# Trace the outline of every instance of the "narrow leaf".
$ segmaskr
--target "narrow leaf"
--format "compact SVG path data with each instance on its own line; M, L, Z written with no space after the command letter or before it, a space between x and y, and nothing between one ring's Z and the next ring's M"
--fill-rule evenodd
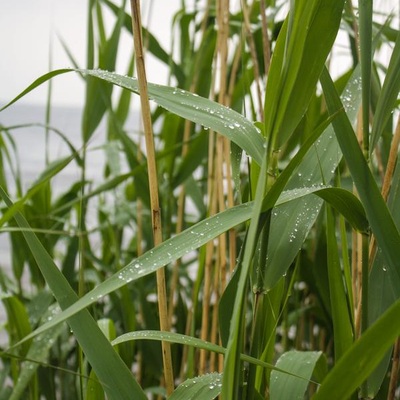
M304 399L305 393L310 382L315 368L320 359L326 365L326 359L322 352L311 352L289 351L281 355L276 364L277 367L298 376L289 375L278 371L272 371L271 375L270 390L270 400L300 400Z
M386 311L378 321L374 324L361 336L338 362L329 373L316 394L313 400L342 400L350 397L352 393L356 390L369 375L378 364L388 349L400 334L400 324L393 321L397 321L400 314L400 301L398 300Z
M398 260L400 260L400 236L385 202L369 169L359 145L350 122L344 110L333 122L336 136L350 171L366 213L372 230L382 251L382 254L388 265L388 273L393 281L396 292L396 298L400 298L400 272ZM321 76L321 80L327 103L328 109L331 114L343 108L342 104L326 68Z

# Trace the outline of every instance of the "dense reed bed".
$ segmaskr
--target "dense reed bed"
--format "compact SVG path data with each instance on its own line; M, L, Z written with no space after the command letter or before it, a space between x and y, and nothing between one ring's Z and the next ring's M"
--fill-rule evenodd
M1 233L11 238L12 276L0 268L1 299L6 311L7 345L0 349L0 399L212 399L219 396L223 399L394 399L399 397L400 317L400 210L398 150L399 141L400 37L395 16L373 8L373 1L317 0L243 1L237 9L228 0L184 1L174 20L172 51L165 50L141 22L139 1L88 0L87 65L80 65L73 59L74 48L66 48L75 68L53 70L36 81L2 109L10 106L31 91L62 74L84 80L86 93L82 119L80 146L75 146L61 133L70 155L55 159L49 155L45 168L30 187L25 190L18 167L12 127L0 126L0 157ZM106 161L99 184L86 179L87 155L102 120L107 134L103 147ZM169 66L169 87L146 82L146 53ZM52 180L73 163L81 177L55 196ZM125 71L114 72L120 49L122 32L132 35L132 51ZM134 133L126 127L127 115L140 107L143 122ZM104 26L104 12L112 12L114 21L111 31ZM21 278L28 274L30 281L28 295ZM96 217L95 227L87 224L88 213ZM47 136L56 134L46 125ZM340 75L332 72L341 63ZM382 60L382 50L391 56ZM47 107L51 116L51 96Z

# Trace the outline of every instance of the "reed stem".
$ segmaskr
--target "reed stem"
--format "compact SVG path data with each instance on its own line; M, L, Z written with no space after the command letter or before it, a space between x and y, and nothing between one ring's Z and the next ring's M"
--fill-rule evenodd
M148 96L146 72L143 51L141 28L140 0L131 0L132 24L138 81L140 93L141 109L145 139L147 158L148 177L149 181L153 237L155 247L162 242L161 210L159 205L157 172L151 114ZM165 277L165 270L162 268L156 271L160 329L163 331L169 331L167 300ZM170 344L166 342L162 342L162 348L164 371L165 384L168 396L174 391L174 382L172 364L171 349Z

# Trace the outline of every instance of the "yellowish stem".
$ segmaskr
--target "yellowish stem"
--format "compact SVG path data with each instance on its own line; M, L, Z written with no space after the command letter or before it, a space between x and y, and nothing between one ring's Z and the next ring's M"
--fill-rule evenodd
M138 77L143 125L145 137L150 194L150 199L152 214L152 225L154 244L156 246L162 242L161 210L160 210L158 194L158 184L154 143L150 106L148 96L146 72L143 51L141 28L140 0L131 0L132 22L135 52L136 66ZM167 299L164 268L157 269L157 286L160 329L163 331L169 331ZM162 342L162 347L164 370L164 375L167 394L170 395L174 390L174 384L170 344L167 342Z

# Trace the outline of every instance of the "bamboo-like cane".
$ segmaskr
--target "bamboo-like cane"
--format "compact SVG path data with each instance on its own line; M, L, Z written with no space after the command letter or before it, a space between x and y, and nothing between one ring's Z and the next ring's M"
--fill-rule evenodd
M134 42L136 65L140 93L141 109L145 138L147 157L147 162L150 193L150 199L152 214L152 226L155 247L162 242L162 236L161 215L158 194L158 184L153 133L151 119L151 115L148 95L146 74L141 33L141 25L140 4L140 0L131 0L132 23ZM165 277L164 267L157 270L157 286L160 329L163 331L169 331ZM164 371L165 383L168 396L174 391L174 384L170 344L166 342L162 342L162 347Z

